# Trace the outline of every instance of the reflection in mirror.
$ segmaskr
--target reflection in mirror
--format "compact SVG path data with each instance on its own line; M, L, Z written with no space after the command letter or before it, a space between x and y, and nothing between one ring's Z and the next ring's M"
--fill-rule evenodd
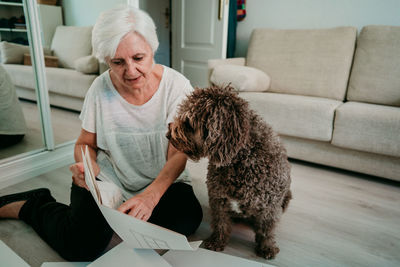
M83 103L83 99L90 85L96 76L90 79L85 75L77 71L75 67L75 62L77 58L91 54L91 29L76 29L65 26L63 15L65 12L61 1L59 4L56 0L52 5L48 0L45 4L38 4L39 17L42 31L42 45L44 49L50 51L50 55L45 55L45 74L47 81L47 85L51 107L51 114L54 140L57 145L76 139L80 132L80 121L78 117ZM87 46L86 50L82 49L81 46ZM81 33L84 32L86 36Z
M119 4L126 4L126 0L110 1L101 0L96 2L92 1L69 0L67 1L56 1L56 5L39 5L39 14L43 30L43 47L51 50L51 55L45 58L45 69L49 94L49 99L51 106L51 112L53 131L56 145L75 139L79 136L81 128L81 124L79 116L86 93L97 76L108 68L104 64L100 65L98 61L92 54L91 35L93 26L99 14L103 11L111 8ZM46 28L48 32L47 36L45 33Z
M32 66L30 66L30 51L27 34L24 11L22 1L18 0L12 0L15 2L7 1L0 1L0 90L0 161L4 162L14 156L44 148L41 123L38 109L36 104L35 83ZM23 91L27 88L31 88L29 98L24 97Z

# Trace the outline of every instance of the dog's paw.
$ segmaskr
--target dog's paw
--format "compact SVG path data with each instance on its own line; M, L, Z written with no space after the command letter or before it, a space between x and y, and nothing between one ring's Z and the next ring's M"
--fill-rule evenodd
M223 251L225 247L225 243L224 245L223 242L222 242L210 237L211 238L206 239L204 243L204 247L207 249L219 252L219 251Z
M274 246L266 247L257 245L256 248L256 253L257 255L266 259L271 259L275 258L275 256L279 253L280 249L278 247Z

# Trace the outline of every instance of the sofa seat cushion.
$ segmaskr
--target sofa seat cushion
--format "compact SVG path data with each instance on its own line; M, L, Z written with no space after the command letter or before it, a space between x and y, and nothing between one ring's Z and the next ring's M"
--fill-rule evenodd
M54 93L81 98L85 97L87 91L97 75L86 75L74 70L69 69L57 68L52 68L48 67L46 70L47 83L49 91ZM3 66L7 71L10 75L13 82L15 86L35 89L35 83L32 66L19 65L13 64L4 64Z
M284 135L304 138L321 141L330 141L332 137L334 114L336 108L343 103L340 101L323 98L304 96L282 94L265 92L266 93L252 93L245 92L238 94L248 101L251 108L264 118L267 123L271 125L276 132Z
M395 107L355 102L348 102L337 109L336 114L332 144L337 146L361 151L368 152L391 156L400 157L400 109Z
M352 27L339 27L327 29L314 29L310 30L300 29L255 29L252 33L248 49L246 65L252 67L257 68L268 74L271 78L271 85L270 92L323 97L340 100L344 100L346 90L355 47L356 33L356 28Z
M357 42L357 47L348 90L347 99L351 101L362 102L395 106L400 106L400 26L367 26L362 29Z

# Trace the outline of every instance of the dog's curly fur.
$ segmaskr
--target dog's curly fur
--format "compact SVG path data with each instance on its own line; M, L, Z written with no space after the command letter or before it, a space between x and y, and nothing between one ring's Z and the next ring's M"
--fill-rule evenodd
M206 248L218 251L223 250L228 241L231 230L232 218L242 218L252 226L256 234L256 252L259 256L269 259L274 258L279 251L274 238L274 228L282 213L287 207L292 196L290 189L290 167L285 149L280 142L278 137L273 131L255 112L248 108L248 103L228 86L224 88L215 86L206 89L196 88L180 106L178 113L167 135L173 145L179 150L187 154L189 158L196 161L202 157L207 157L209 161L207 179L207 183L212 219L211 226L214 232L205 242ZM236 202L238 210L233 208L232 201Z

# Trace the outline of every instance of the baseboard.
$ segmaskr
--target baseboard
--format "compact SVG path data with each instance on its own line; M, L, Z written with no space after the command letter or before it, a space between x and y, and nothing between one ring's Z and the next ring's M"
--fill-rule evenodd
M73 154L75 141L72 141L56 147L54 151L44 151L8 162L0 165L0 170L1 174L0 179L0 189L22 182L26 180L61 167L68 165L74 162Z

